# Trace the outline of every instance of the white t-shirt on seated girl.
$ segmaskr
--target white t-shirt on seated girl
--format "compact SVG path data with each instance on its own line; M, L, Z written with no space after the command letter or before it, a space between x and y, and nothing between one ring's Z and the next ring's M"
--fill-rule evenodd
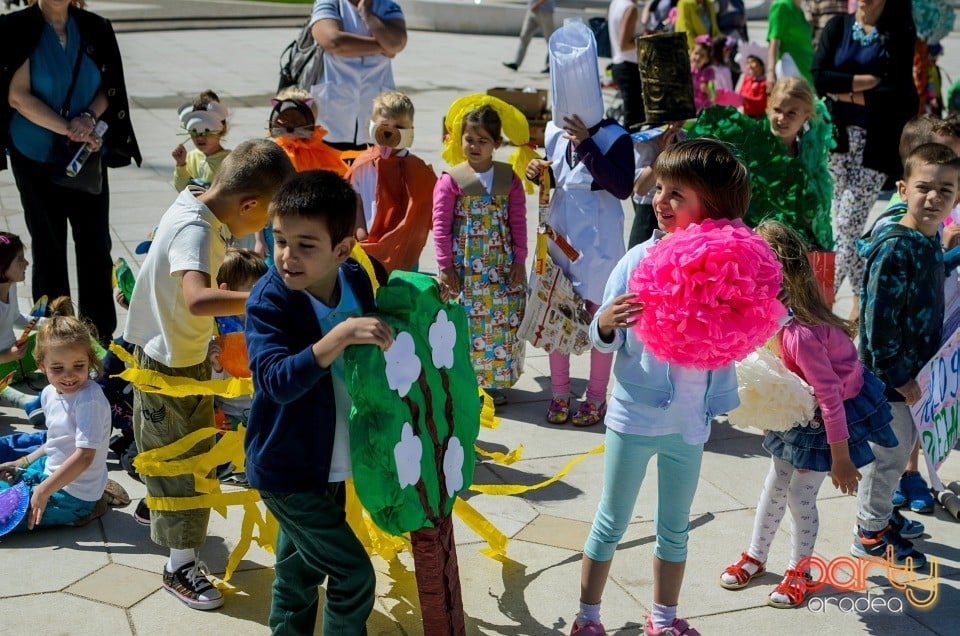
M79 448L87 448L96 450L92 464L62 490L82 501L96 501L101 498L107 481L107 468L106 463L111 425L111 414L110 405L98 383L88 379L77 392L70 394L59 394L53 385L46 386L41 393L41 404L45 414L47 430L45 476L50 477Z

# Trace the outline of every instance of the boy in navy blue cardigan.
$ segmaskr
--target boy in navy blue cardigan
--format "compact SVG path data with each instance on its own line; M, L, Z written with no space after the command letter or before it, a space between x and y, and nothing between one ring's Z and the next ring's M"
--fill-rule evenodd
M255 388L245 440L247 478L279 522L272 602L269 623L273 634L313 634L319 602L318 587L327 579L323 634L366 634L365 623L374 603L375 576L369 558L345 520L343 482L351 476L347 420L351 403L343 378L343 350L351 344L373 344L386 351L393 341L391 328L380 319L360 316L375 309L371 282L360 266L347 258L354 244L356 196L350 184L330 171L311 171L297 175L278 190L270 208L275 245L275 266L253 287L247 304L246 339Z

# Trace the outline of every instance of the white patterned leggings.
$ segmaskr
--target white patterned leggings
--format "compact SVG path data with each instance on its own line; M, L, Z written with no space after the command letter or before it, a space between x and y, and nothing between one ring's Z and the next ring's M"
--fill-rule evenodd
M771 466L758 502L752 539L748 554L762 563L766 561L772 541L785 513L786 506L791 510L793 541L790 563L786 569L793 569L802 558L812 556L818 532L819 519L816 501L819 490L827 473L812 471L799 471L787 462L771 457Z
M856 243L862 232L866 221L884 183L886 175L862 166L866 133L865 129L855 126L848 126L849 148L848 153L831 153L828 166L834 179L834 190L831 210L835 243L835 291L837 291L845 278L849 278L854 294L858 294L864 273L865 261L857 252Z

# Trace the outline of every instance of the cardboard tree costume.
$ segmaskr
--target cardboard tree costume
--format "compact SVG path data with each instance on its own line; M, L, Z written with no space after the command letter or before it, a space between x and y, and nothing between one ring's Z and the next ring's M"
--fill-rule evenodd
M359 154L345 177L348 181L358 168L372 163L376 170L377 182L375 206L377 211L372 227L368 228L368 237L360 243L365 252L380 262L389 273L395 270L411 270L417 265L432 225L433 190L437 179L432 167L413 154L383 156L378 146L374 146Z
M350 415L351 460L357 496L380 528L397 536L410 531L425 634L465 634L461 593L451 515L457 496L472 484L475 459L473 446L479 431L481 407L470 357L469 332L465 310L455 302L442 303L434 279L417 273L394 272L388 284L377 291L378 315L390 324L396 334L393 345L385 352L374 346L354 346L345 350L346 381L353 403Z

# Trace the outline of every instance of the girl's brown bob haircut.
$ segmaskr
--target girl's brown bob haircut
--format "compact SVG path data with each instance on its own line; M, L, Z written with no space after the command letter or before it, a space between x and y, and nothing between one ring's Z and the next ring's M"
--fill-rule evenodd
M653 168L656 179L670 180L693 189L699 197L706 219L739 219L745 214L749 206L751 189L748 170L724 144L717 140L703 138L679 142L665 149L655 161Z

